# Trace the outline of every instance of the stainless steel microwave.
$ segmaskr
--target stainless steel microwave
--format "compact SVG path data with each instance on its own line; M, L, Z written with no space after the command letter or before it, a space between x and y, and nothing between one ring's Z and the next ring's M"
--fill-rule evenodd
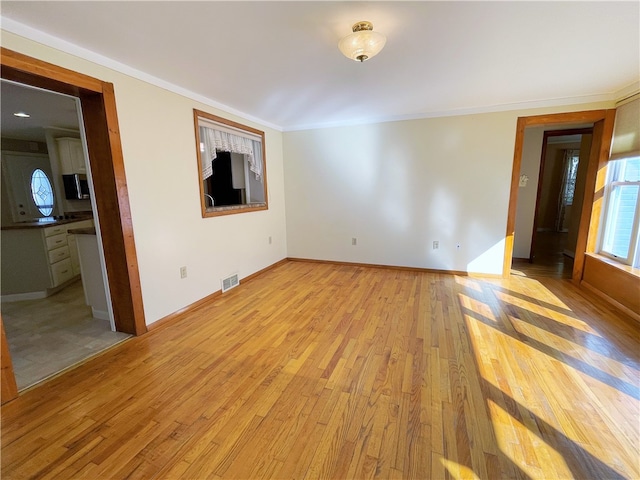
M90 198L89 186L86 174L67 174L62 176L66 199L72 199L77 200Z

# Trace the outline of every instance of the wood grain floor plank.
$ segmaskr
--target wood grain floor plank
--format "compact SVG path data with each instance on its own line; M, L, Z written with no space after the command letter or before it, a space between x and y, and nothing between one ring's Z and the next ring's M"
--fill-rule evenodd
M295 261L284 263L204 305L174 323L127 342L2 406L2 478L110 479L291 478L415 479L435 478L609 478L617 480L640 478L638 455L640 448L640 327L599 300L591 300L565 279L516 277L507 280L473 278L421 272Z

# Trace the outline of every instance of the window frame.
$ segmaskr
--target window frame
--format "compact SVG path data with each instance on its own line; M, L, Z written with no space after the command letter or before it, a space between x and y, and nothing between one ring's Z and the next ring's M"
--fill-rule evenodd
M193 108L197 166L200 201L202 218L215 217L225 215L244 213L268 210L268 192L265 135L264 131L215 115ZM232 128L251 135L260 137L262 146L262 180L264 192L264 202L249 204L243 204L219 206L207 206L204 183L201 165L201 154L200 121L207 123L217 123L224 127Z
M613 168L616 162L621 162L628 159L637 158L635 155L630 157L611 160L607 163L606 181L604 188L600 224L597 247L597 253L614 261L628 266L635 267L640 266L640 179L632 181L618 180L611 180L614 173ZM604 245L607 229L607 224L609 213L609 207L612 197L614 188L618 186L638 186L639 192L636 202L632 229L630 237L628 252L625 258L604 250Z

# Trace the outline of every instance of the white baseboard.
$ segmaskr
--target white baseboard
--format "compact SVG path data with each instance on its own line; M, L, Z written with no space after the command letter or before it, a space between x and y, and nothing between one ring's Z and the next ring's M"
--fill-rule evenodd
M0 301L5 302L15 302L29 300L34 300L43 299L48 296L48 291L37 291L35 292L29 292L23 293L2 295L0 298Z
M56 287L49 288L44 291L24 292L25 293L9 294L0 296L0 301L5 302L14 302L28 300L37 300L46 298L62 290L73 283L79 280L80 276L76 276L71 279Z
M92 316L97 319L109 321L109 315L107 311L105 311L97 310L92 307L91 306L92 312Z

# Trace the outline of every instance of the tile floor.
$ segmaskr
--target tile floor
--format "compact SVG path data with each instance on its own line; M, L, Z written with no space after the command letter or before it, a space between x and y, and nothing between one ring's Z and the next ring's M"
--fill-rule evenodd
M45 299L1 303L3 321L12 358L18 389L23 390L101 351L127 339L131 336L124 333L111 331L108 321L96 319L91 316L91 309L84 302L84 294L81 281L79 280L61 291Z

